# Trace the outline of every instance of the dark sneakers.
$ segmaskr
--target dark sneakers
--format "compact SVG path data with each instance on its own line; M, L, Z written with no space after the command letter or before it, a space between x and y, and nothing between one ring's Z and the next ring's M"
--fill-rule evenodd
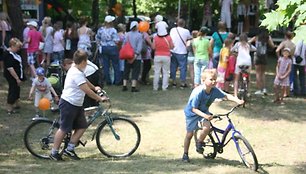
M79 160L82 159L78 157L76 153L72 150L73 151L70 151L66 149L64 149L63 153L64 155L69 157L70 158L74 160Z
M196 145L196 150L199 154L203 154L204 150L203 146L206 144L203 142L197 142Z
M49 157L50 157L51 160L58 161L63 161L63 160L62 156L58 153L54 154L51 153Z
M189 86L185 83L186 84L181 84L180 87L182 89L184 89L188 87Z
M187 153L184 153L182 159L183 162L189 163L190 161L189 157Z

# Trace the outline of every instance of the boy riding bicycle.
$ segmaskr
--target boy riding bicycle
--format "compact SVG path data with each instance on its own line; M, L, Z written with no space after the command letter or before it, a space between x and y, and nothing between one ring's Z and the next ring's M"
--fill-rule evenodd
M202 83L201 85L193 89L187 104L184 110L185 114L186 124L186 129L187 131L184 142L184 153L182 159L185 162L190 162L188 154L191 139L193 136L194 130L198 128L198 121L202 122L202 131L200 131L200 135L196 144L196 151L201 154L204 152L203 146L203 142L205 138L210 132L210 121L213 117L209 111L209 107L217 98L222 99L233 101L239 104L243 104L245 102L230 94L228 94L219 89L215 87L216 85L217 72L216 69L205 69L202 73L201 77Z
M65 80L64 89L62 93L59 105L60 113L60 127L56 133L54 139L54 145L50 155L50 159L58 161L63 160L59 153L59 149L62 142L66 134L74 130L67 148L64 150L63 154L73 159L78 160L80 159L74 151L74 149L79 140L85 131L87 127L87 122L84 113L84 108L82 107L85 95L86 94L93 99L99 102L107 100L107 98L103 96L101 97L94 92L95 91L101 90L101 88L97 86L93 86L86 78L84 72L87 65L87 60L88 56L86 52L82 50L77 50L74 54L73 58L75 65L70 68L68 72Z

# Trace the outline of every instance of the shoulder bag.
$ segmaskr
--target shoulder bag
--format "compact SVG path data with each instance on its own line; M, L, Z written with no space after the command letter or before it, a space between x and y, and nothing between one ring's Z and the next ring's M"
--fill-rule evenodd
M134 57L134 50L130 43L129 39L128 38L127 36L127 41L121 48L119 52L119 58L123 60L133 59Z

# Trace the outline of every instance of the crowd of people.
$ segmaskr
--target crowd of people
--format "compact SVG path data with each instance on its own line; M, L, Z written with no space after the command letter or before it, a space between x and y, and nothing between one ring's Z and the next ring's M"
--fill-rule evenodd
M238 23L238 30L239 41L236 43L236 34L229 32L231 27L229 8L232 1L222 0L221 20L218 24L218 30L213 33L211 37L206 36L210 31L209 26L203 26L191 32L185 28L186 24L185 20L181 18L177 19L175 27L169 28L162 15L156 15L148 30L143 31L139 21L131 21L127 24L117 24L114 16L107 15L104 19L103 23L96 32L88 26L87 18L81 18L80 22L65 22L67 28L63 29L63 21L57 21L53 23L51 17L45 17L40 28L36 21L27 21L23 34L22 43L19 39L11 37L11 27L9 18L2 12L0 16L0 24L2 47L2 51L0 68L9 85L7 101L7 114L14 114L20 107L20 85L27 75L32 82L32 86L28 96L30 100L35 90L34 104L38 113L38 102L42 97L46 97L59 103L63 123L56 135L57 139L51 154L52 159L61 160L58 150L59 144L67 131L71 131L73 122L66 120L67 110L77 118L84 115L81 107L93 105L99 101L106 100L92 92L99 90L101 84L122 86L122 92L129 91L129 85L131 93L140 92L141 85L150 85L149 76L153 61L154 72L152 90L157 90L167 91L170 87L183 89L192 88L193 90L185 111L186 116L187 130L183 160L189 162L188 151L190 141L195 125L195 120L190 118L197 115L209 121L211 118L207 112L211 102L202 107L199 103L208 100L206 96L212 95L216 98L225 98L240 104L244 102L238 99L238 83L240 72L239 65L245 65L249 67L248 72L255 64L256 76L256 88L255 95L268 95L265 73L268 62L267 56L269 47L274 50L275 46L267 30L262 28L258 34L250 39L240 26L244 26ZM275 103L284 104L283 98L293 95L306 95L305 86L306 43L301 40L296 44L292 42L293 34L289 31L285 34L285 38L276 49L276 54L278 58L274 79ZM56 91L47 76L50 67L55 66L62 70L62 90ZM79 159L74 151L75 144L82 135L86 127L83 119L79 119L79 130L75 132L74 136L65 153L72 158ZM127 44L131 44L134 54L133 58L125 60L119 58L120 49ZM237 13L243 19L246 14L245 9L242 5ZM198 142L197 151L202 152L202 142ZM83 104L85 95L93 101ZM202 23L212 23L207 18ZM207 136L207 130L203 131L203 137ZM234 84L231 92L230 84ZM61 100L57 97L62 93ZM255 59L251 57L253 51ZM248 15L253 15L250 10ZM301 56L301 61L296 58ZM103 76L98 71L103 71ZM26 59L26 65L22 63ZM77 109L72 107L77 105Z

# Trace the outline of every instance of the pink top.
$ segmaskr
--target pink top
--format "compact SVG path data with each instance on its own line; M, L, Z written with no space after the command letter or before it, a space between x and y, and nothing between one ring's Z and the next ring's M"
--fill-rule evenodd
M170 51L170 47L174 45L173 44L171 37L168 35L164 37L155 36L154 38L155 46L155 56L169 56L171 55Z
M28 39L30 40L27 51L29 53L33 53L39 50L39 42L43 42L43 38L41 33L35 29L33 29L29 31L28 34Z

